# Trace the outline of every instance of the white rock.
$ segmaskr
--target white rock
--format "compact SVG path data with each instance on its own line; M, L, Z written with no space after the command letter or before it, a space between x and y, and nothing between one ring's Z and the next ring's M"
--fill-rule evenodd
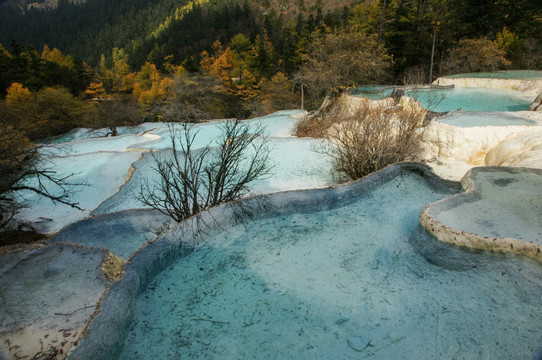
M360 352L366 349L367 347L372 346L370 340L362 336L355 336L357 337L352 337L348 339L347 340L348 345L353 349Z

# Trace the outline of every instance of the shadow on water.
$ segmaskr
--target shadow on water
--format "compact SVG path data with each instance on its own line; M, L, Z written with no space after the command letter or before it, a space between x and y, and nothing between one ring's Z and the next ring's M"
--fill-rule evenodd
M421 255L428 263L448 270L457 271L464 271L481 267L486 268L498 268L499 264L514 265L524 265L538 272L542 270L542 266L537 262L529 258L520 255L499 253L483 250L473 249L466 247L462 247L440 241L430 234L419 224L409 239L415 253Z
M526 111L527 109L525 105L521 105L520 104L516 105L513 105L507 106L507 111Z

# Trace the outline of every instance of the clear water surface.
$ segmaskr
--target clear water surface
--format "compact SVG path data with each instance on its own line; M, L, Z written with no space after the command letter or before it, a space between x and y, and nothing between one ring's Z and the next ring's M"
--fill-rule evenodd
M542 286L541 267L522 258L469 253L436 241L419 228L417 218L425 204L450 195L434 191L417 175L409 174L396 178L344 207L323 211L257 220L213 234L189 256L179 260L158 276L137 300L136 311L120 359L371 359L508 358L529 359L542 344Z
M509 89L475 88L460 88L459 87L446 89L424 89L408 90L407 95L419 101L423 107L429 110L437 112L458 111L456 110L471 111L526 111L534 99L525 95L520 91ZM371 99L376 100L382 99L391 95L393 88L371 86L358 88L353 94Z

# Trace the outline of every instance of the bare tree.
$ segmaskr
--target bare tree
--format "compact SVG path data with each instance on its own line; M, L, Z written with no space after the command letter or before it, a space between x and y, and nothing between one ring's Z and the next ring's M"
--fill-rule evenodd
M2 113L0 116L0 231L9 230L14 223L14 218L21 210L29 205L24 202L21 192L28 191L35 193L54 202L65 204L77 209L82 210L78 205L70 200L75 184L69 182L71 175L63 176L48 167L41 153L44 146L37 145L30 141L24 134L5 121Z
M423 123L425 112L421 107L412 106L392 107L385 105L371 106L369 102L365 102L351 115L339 119L333 118L340 115L327 114L327 121L332 125L327 132L321 148L322 152L332 157L333 161L333 170L340 179L354 180L381 169L391 164L403 161L413 160L420 150L420 145L417 130Z
M215 140L217 147L206 146L199 149L194 149L194 142L198 133L192 126L185 123L179 129L170 124L169 130L173 146L168 157L152 154L158 179L153 181L145 180L141 182L138 198L142 203L167 215L178 222L213 206L240 198L249 192L248 184L269 173L271 169L269 162L269 143L263 128L259 126L251 129L248 124L236 121L226 121L220 124L220 136Z

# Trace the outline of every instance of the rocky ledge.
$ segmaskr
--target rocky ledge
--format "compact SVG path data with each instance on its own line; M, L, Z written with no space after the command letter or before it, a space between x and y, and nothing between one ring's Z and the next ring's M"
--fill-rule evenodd
M439 240L461 246L484 250L521 254L542 262L542 187L542 170L523 168L491 167L478 167L469 171L461 182L466 191L434 203L428 204L420 215L420 223Z

